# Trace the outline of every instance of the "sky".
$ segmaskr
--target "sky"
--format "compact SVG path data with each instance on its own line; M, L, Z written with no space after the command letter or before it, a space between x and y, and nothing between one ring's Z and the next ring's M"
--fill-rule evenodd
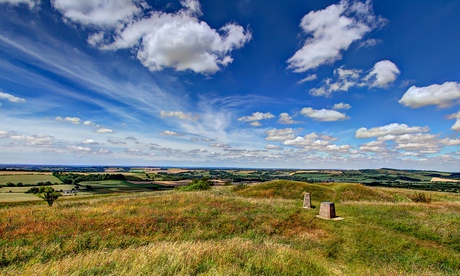
M0 0L0 164L17 164L162 166L333 169L387 168L460 171L460 0L433 0L406 1L386 0L363 1L293 0L288 1L268 0L182 0L178 1L146 0Z

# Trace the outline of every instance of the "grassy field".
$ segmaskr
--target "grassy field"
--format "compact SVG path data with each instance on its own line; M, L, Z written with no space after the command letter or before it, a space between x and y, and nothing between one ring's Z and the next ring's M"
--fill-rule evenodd
M197 192L170 191L122 194L105 197L70 197L58 199L50 209L44 201L12 205L0 204L0 275L271 275L460 275L460 195L436 192L423 192L432 199L432 203L416 203L409 200L416 191L403 189L371 188L355 184L328 184L316 185L287 181L275 181L252 186L233 193L232 187L217 187L209 191ZM322 200L336 201L336 213L345 220L329 221L316 218L319 209L301 209L304 190L312 193L313 205L318 206Z
M39 182L44 182L49 181L52 183L61 183L61 181L57 178L51 175L51 173L24 172L19 172L1 171L0 174L0 184L5 184L9 182L16 183L20 182L24 184L35 184Z

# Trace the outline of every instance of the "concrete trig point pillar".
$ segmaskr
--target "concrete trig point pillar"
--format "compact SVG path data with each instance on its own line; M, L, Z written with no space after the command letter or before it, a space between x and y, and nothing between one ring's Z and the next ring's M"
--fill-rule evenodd
M322 202L320 206L319 217L325 219L331 219L336 218L335 210L335 206L333 202Z
M310 209L311 207L311 194L306 192L304 194L303 208L305 208Z

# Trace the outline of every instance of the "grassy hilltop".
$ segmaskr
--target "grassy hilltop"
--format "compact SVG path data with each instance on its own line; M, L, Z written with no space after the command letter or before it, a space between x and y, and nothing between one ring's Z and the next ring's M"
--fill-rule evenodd
M438 192L422 192L431 203L415 202L419 191L399 189L368 187L357 184L334 183L330 184L312 184L290 181L272 181L239 189L228 186L214 188L208 191L165 191L83 197L59 198L51 209L43 201L18 204L5 204L0 207L0 275L261 275L460 275L460 194ZM327 221L316 218L320 201L335 201L337 215L345 219L340 221ZM302 200L304 191L311 192L314 209L302 209Z

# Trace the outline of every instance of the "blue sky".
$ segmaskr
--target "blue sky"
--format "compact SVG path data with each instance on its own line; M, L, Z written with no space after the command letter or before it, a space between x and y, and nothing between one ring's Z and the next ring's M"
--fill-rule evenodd
M237 0L233 1L193 0L170 1L120 0L0 0L0 163L94 165L188 166L287 168L327 168L342 169L383 167L458 171L460 160L460 35L460 1L318 1Z

